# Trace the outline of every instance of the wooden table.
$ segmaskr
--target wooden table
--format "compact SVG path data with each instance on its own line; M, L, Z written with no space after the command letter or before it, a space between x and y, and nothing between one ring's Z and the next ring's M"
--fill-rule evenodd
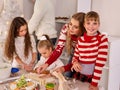
M71 78L66 80L68 81L64 84L66 88L68 86L69 89L67 90L88 90L89 84L89 83L84 82L86 83L84 83L74 79ZM8 89L9 85L9 82L13 81L12 79L11 81L5 82L1 84L0 85L0 90L9 90L11 89ZM20 75L28 73L29 72L27 72L23 70L19 70L21 71L17 72L15 77L17 76L21 76ZM40 90L45 90L45 87L42 86ZM57 90L57 87L54 89Z

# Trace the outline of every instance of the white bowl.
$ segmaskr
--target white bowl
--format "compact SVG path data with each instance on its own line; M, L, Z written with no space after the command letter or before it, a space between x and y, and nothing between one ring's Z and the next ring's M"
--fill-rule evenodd
M5 63L0 63L0 80L6 79L6 78L10 77L11 72L11 68L12 68L11 64Z

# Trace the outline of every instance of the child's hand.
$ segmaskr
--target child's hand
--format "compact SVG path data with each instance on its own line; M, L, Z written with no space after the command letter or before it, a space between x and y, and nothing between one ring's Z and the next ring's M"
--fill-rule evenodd
M29 66L33 69L35 64L34 63L30 63Z
M76 72L80 72L82 69L82 67L79 62L74 62L72 66L71 71L75 70Z
M98 86L94 87L96 86L90 85L89 88L89 90L99 90Z
M30 71L33 69L33 66L29 65L26 64L24 67L25 70L29 72Z
M44 71L44 69L45 71L48 66L48 64L44 64L40 66L37 68L37 73L40 73Z
M54 71L62 73L65 71L64 67L60 67L54 70Z
M32 62L28 65L34 66L34 63Z

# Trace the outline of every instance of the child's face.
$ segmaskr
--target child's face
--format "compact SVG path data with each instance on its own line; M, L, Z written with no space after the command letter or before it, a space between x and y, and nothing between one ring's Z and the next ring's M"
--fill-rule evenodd
M79 27L79 21L78 21L73 18L72 18L69 24L69 31L70 35L79 35L80 32Z
M21 26L18 32L18 34L21 38L21 36L25 36L27 32L27 27L28 26L25 25Z
M52 52L52 48L49 48L49 49L45 47L42 47L38 49L38 50L42 57L43 56L45 58L51 57L50 56Z
M87 20L89 21L85 21L84 26L87 32L87 35L92 36L96 34L98 30L100 25L98 21L92 20Z

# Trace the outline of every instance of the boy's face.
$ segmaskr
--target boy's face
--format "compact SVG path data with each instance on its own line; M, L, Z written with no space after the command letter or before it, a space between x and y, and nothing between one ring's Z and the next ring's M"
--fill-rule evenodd
M21 38L21 36L25 36L27 32L27 27L28 26L24 25L23 26L22 25L18 31L18 34Z
M38 49L38 50L42 57L43 56L45 58L49 58L52 52L52 48L49 48L49 49L45 47L42 47Z
M96 34L98 30L100 25L98 21L92 20L86 20L84 24L84 26L87 32L87 35L92 36Z

